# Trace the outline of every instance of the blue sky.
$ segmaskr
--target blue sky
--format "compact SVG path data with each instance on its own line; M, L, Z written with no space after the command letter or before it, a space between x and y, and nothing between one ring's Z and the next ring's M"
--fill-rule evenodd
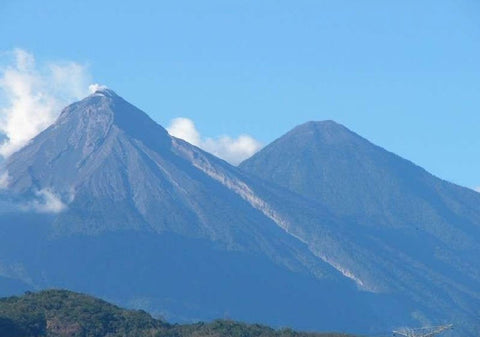
M173 118L184 117L192 119L203 136L250 134L265 144L297 125L310 120L336 120L377 144L413 161L440 177L470 187L480 186L480 2L476 0L318 1L131 1L3 0L0 5L0 50L5 51L21 48L33 54L38 63L69 60L87 65L94 82L104 84L147 112L162 125L168 125Z

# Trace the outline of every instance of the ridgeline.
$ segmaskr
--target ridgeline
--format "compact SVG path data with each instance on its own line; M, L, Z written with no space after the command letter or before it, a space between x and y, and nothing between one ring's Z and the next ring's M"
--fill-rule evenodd
M27 292L24 296L0 298L0 336L5 337L126 337L217 337L225 336L232 337L343 337L347 335L331 333L310 333L298 332L288 329L276 330L266 326L255 324L248 324L226 320L217 320L210 323L181 324L171 324L159 319L155 319L145 311L126 310L102 300L89 296L64 290L49 290L36 293Z

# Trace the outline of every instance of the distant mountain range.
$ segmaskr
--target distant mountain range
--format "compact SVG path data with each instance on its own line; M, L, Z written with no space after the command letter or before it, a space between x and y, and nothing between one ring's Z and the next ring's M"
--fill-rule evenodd
M456 333L473 336L480 328L480 194L438 179L411 163L378 147L334 122L310 122L296 128L236 167L170 135L144 113L108 89L101 89L88 97L64 109L56 122L2 164L0 171L6 182L0 197L0 294L6 295L29 289L60 287L92 294L132 308L141 308L177 321L205 320L224 317L303 329L365 333L383 332L399 326L452 322L458 325Z

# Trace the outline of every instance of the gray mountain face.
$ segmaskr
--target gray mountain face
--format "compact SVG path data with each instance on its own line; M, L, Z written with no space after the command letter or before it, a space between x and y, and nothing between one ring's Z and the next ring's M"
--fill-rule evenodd
M306 124L277 141L237 168L181 140L172 137L145 114L108 89L103 89L65 109L55 123L1 165L0 173L7 183L0 192L0 286L5 283L11 290L58 287L90 293L129 307L142 308L170 319L183 321L224 317L306 329L372 333L385 333L396 326L460 321L463 335L472 335L479 329L479 266L477 194L438 180L419 168L375 146L335 123Z
M334 265L340 266L366 290L377 293L397 293L414 300L418 308L417 314L429 312L429 320L436 316L455 322L461 329L467 326L466 336L480 329L480 194L437 178L416 165L372 144L346 128L331 121L321 122L310 122L297 127L242 163L240 167L243 171L284 187L322 205L337 216L346 220L335 230L340 239L326 243L324 233L318 231L319 227L301 223L298 231L292 231L305 241L316 255L323 256Z
M8 175L8 184L0 194L0 280L13 289L23 289L27 285L34 289L58 287L87 292L131 307L142 308L175 320L211 319L226 316L238 319L308 329L351 331L370 331L374 328L386 329L410 321L411 303L398 296L375 295L361 290L342 269L319 255L299 237L309 234L302 231L300 224L316 227L333 243L337 237L336 228L342 225L326 208L284 189L245 174L223 161L181 140L172 137L145 114L108 89L103 89L65 109L54 124L32 140L28 145L10 157L0 170L1 175Z
M11 156L6 164L9 180L8 193L29 204L43 206L48 211L48 203L60 204L64 208L54 219L55 235L89 234L94 235L109 231L128 230L150 231L156 233L170 232L191 238L206 239L221 243L228 249L252 252L256 251L271 255L272 259L280 260L294 270L306 270L323 275L325 266L307 252L299 241L292 237L281 227L289 221L289 217L275 207L282 194L254 184L226 163L181 140L172 137L145 114L119 97L112 90L104 89L66 108L55 123L19 152ZM272 205L265 201L273 197Z

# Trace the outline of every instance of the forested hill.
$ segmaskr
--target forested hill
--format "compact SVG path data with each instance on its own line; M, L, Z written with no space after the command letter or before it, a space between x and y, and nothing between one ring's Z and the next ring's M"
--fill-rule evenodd
M213 337L248 337L253 336L268 337L339 337L344 335L329 333L309 333L295 332L289 329L276 330L262 325L250 325L233 321L219 320L209 323L200 323L184 325L171 324L155 318L143 311L126 310L102 300L89 296L64 290L49 290L36 293L28 293L19 297L9 297L0 299L0 336L5 337L117 337L200 337L204 336Z

